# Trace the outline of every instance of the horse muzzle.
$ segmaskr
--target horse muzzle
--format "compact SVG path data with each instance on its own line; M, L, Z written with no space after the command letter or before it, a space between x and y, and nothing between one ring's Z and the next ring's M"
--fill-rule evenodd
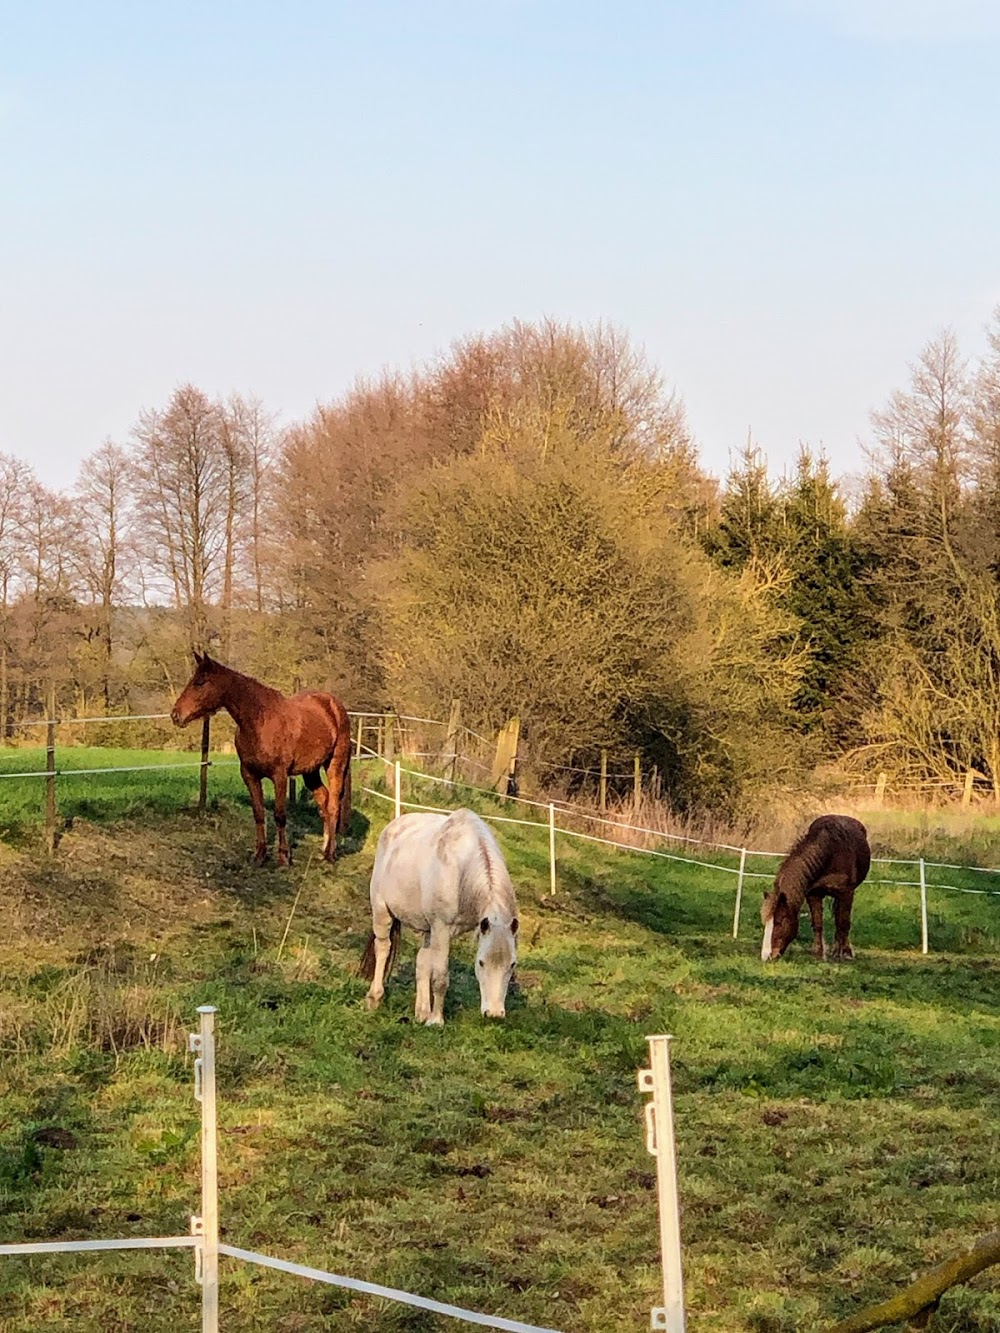
M505 1018L505 1006L497 1009L483 1007L481 1011L484 1017L495 1020L501 1020Z

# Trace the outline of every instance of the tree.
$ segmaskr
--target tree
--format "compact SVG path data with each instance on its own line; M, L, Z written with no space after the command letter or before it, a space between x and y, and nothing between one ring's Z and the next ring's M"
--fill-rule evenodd
M10 706L11 625L10 612L20 570L20 540L24 516L25 495L32 478L27 464L10 455L0 454L0 741L9 738L11 721Z
M770 654L776 630L753 571L743 582L711 572L673 511L677 475L669 458L625 457L610 432L583 436L551 415L542 429L515 416L501 429L485 432L478 452L426 471L399 501L399 549L376 570L384 613L386 678L394 699L409 707L441 711L457 696L476 725L494 729L517 712L529 754L541 773L555 765L593 762L602 747L622 757L640 747L659 763L678 802L722 798L721 771L737 782L774 766L748 764L744 744L772 727L787 703L786 652ZM738 714L747 721L745 733L735 745L729 728Z
M128 542L132 488L128 456L120 447L108 440L83 462L75 491L77 534L73 555L78 578L88 602L96 611L96 625L93 636L98 640L100 660L100 688L106 713L111 711L115 634L115 613L129 584L130 565L136 554Z
M764 562L773 560L780 546L780 507L777 494L768 477L766 460L761 449L749 439L739 452L726 479L717 521L704 533L703 542L706 550L720 568L741 571L752 561Z
M147 539L145 564L154 598L166 591L186 617L186 635L189 648L205 648L208 643L211 600L218 596L224 575L231 478L224 442L221 408L191 384L176 390L164 412L142 412L135 434L136 499L138 516Z

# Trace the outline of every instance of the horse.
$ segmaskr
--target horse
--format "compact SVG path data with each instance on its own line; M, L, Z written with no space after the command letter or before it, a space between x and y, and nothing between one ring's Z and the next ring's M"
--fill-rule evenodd
M423 936L416 963L415 1019L430 1026L444 1025L444 1001L449 982L449 951L451 938L478 929L476 968L483 1016L504 1019L507 990L516 965L517 908L514 890L501 852L491 831L474 812L461 808L451 813L410 813L393 820L379 836L370 887L372 928L359 971L371 984L365 1003L370 1010L379 1007L384 993L384 983L395 962L402 923Z
M821 959L826 957L823 923L824 896L833 898L835 933L832 959L836 961L853 958L849 937L853 899L857 886L864 881L870 868L871 856L866 829L860 821L844 815L825 815L814 820L806 832L793 846L778 868L773 891L765 894L761 912L764 929L761 957L764 962L780 958L798 933L800 910L804 900L809 904L814 936L813 954Z
M225 709L236 723L235 745L253 809L256 826L255 862L264 863L268 854L262 779L270 779L274 789L274 816L278 832L278 866L290 865L291 856L286 836L286 798L288 777L301 774L307 788L312 792L324 826L323 855L331 863L336 857L336 834L346 832L351 816L351 742L349 717L342 702L326 692L308 691L288 697L259 681L195 652L195 671L172 707L170 717L178 728ZM325 770L328 786L324 785L320 772Z

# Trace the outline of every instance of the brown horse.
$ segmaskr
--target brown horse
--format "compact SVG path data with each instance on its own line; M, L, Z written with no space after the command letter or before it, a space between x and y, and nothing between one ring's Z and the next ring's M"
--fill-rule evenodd
M853 955L849 940L852 907L855 890L868 874L871 857L865 826L850 816L826 815L815 819L806 832L794 845L779 867L773 890L765 896L761 912L764 929L761 959L768 961L779 958L798 934L800 910L804 900L809 904L814 936L813 955L822 958L826 956L823 928L823 898L830 895L834 901L835 936L832 956L834 960L851 959Z
M304 692L289 698L269 686L218 663L206 655L195 654L196 669L171 710L171 719L179 727L225 708L237 725L235 740L242 775L249 792L256 824L256 861L261 864L268 857L262 779L270 779L274 788L274 816L278 831L278 866L288 865L291 859L286 836L286 798L288 777L301 773L306 786L312 791L324 825L323 854L328 862L335 859L337 833L346 831L351 815L350 757L351 753L350 721L344 705L332 695L317 691ZM321 770L326 772L328 787L323 784Z

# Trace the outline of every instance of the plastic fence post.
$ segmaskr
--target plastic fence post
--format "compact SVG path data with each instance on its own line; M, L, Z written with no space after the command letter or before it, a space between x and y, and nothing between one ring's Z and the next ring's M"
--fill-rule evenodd
M219 1284L218 1279L219 1231L217 1162L217 1142L215 1020L216 1009L212 1006L199 1006L200 1032L189 1036L189 1049L197 1053L195 1064L195 1096L201 1105L202 1118L201 1141L202 1202L200 1216L192 1218L192 1230L201 1240L196 1253L197 1275L202 1287L202 1333L219 1333Z
M921 906L921 922L922 952L925 956L929 951L927 902L927 892L925 868L925 861L922 857L919 862Z
M650 1068L638 1071L639 1091L653 1093L652 1101L646 1105L646 1143L648 1151L656 1157L658 1202L663 1288L663 1306L651 1310L651 1328L665 1330L669 1333L685 1333L685 1319L681 1244L669 1051L670 1035L647 1036L650 1052Z
M738 937L741 911L742 896L747 852L747 848L742 848L740 855L740 863L737 884L732 934L735 941Z

